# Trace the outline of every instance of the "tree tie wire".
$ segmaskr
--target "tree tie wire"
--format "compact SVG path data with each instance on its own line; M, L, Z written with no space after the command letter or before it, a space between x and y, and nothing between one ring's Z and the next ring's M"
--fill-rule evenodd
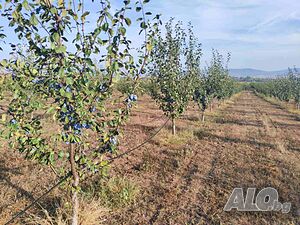
M56 188L69 178L72 174L70 170L66 175L53 186L39 197L35 200L29 205L22 210L17 213L8 221L3 225L8 225L10 224L16 219L20 217L31 208L36 204L43 198L50 193ZM116 160L125 156L135 151L140 148L146 144L156 136L167 124L170 119L169 117L160 128L153 134L143 142L137 146L119 155L110 159L108 159L108 163L107 165L111 164Z

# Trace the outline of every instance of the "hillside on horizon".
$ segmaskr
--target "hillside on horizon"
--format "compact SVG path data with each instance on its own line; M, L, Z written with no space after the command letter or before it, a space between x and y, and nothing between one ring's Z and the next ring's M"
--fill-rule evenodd
M289 70L287 69L275 71L270 71L260 70L249 68L243 68L239 69L229 69L229 72L231 76L241 78L249 77L258 78L275 78L275 77L287 75ZM298 67L297 70L300 70Z

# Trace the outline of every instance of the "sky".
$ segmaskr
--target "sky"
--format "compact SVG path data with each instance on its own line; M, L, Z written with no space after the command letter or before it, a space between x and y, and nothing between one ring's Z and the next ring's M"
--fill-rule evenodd
M214 48L219 49L222 53L230 52L232 56L230 64L230 68L251 68L267 70L279 70L294 66L300 66L300 0L183 0L152 0L153 10L162 12L164 21L173 16L178 20L186 22L191 21L194 27L195 34L199 39L203 46L204 57L203 61L204 65L209 60L211 49Z
M152 0L146 6L146 10L156 14L161 13L163 22L167 21L172 17L187 24L190 20L194 27L194 33L202 44L203 50L203 56L202 63L204 66L209 62L212 48L217 49L224 54L231 53L231 57L230 68L250 68L266 70L280 70L295 66L300 67L300 0L184 0ZM128 34L135 44L139 44L142 37L132 30ZM119 8L123 1L119 0L111 0L112 4L114 8ZM9 36L9 40L14 40L15 36L10 30ZM86 8L96 12L89 2ZM4 18L0 18L0 26L5 24ZM5 52L10 51L4 45Z

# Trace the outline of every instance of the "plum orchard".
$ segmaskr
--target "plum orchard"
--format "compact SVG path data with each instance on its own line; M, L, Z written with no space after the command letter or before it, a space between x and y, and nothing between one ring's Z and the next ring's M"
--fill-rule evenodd
M3 60L1 64L12 74L14 81L13 90L13 97L9 105L7 128L7 137L12 148L17 149L28 159L32 159L48 165L58 166L65 173L71 168L72 180L73 224L78 224L78 199L77 195L80 188L80 179L86 174L103 170L106 165L105 154L110 153L115 153L118 145L118 138L121 126L127 117L133 104L137 99L135 88L141 74L144 74L148 56L152 48L153 38L159 24L159 14L152 19L151 12L144 12L144 4L150 0L138 1L132 3L128 0L123 1L123 7L116 11L111 8L110 0L89 1L89 5L97 10L97 14L90 15L84 0L78 1L48 1L6 0L6 7L2 9L2 16L7 18L19 39L25 44L25 52L19 51L16 47L17 43L11 44L15 57L8 60ZM127 15L133 15L132 11L137 13L138 32L145 34L145 42L142 47L143 53L136 62L132 54L131 42L127 37L126 32L132 21ZM122 97L124 101L120 101L113 94L114 77L125 77L132 80L131 92ZM52 113L58 127L58 132L50 137L46 135L49 128L42 119L41 115ZM92 29L87 29L87 22Z
M202 121L206 120L205 119L205 112L207 108L211 105L211 108L214 100L222 100L231 96L237 91L235 81L229 76L228 69L228 63L230 59L230 55L228 55L226 63L224 63L223 57L217 50L213 50L212 55L212 59L210 65L202 71L198 73L194 83L194 92L193 99L197 104L202 112Z
M172 119L173 134L175 134L175 120L183 113L191 99L195 101L199 107L202 113L202 120L204 120L204 112L213 102L213 100L222 100L229 97L233 94L238 91L236 83L229 75L227 66L230 58L228 54L227 62L225 63L222 55L213 49L212 59L210 65L204 70L200 70L200 60L202 55L201 46L198 42L193 33L191 24L189 24L188 33L183 29L181 23L177 23L174 28L172 19L166 25L166 35L163 37L161 33L158 37L152 53L153 62L151 64L151 78L152 84L149 85L151 94L165 114Z
M186 40L186 35L185 31L182 27L182 25L179 21L174 27L172 19L165 25L166 33L164 37L160 32L157 38L152 54L151 73L152 89L151 94L165 114L172 119L172 131L174 135L176 132L175 119L179 117L185 110L192 95L192 83L194 74L198 72L201 53L200 45L198 45L193 33L191 25L189 25L188 34L188 43Z
M288 75L284 77L279 78L265 82L256 83L252 83L251 86L256 92L263 94L269 97L274 97L282 101L286 101L287 102L293 100L295 103L298 110L300 109L300 75L297 69L290 69Z

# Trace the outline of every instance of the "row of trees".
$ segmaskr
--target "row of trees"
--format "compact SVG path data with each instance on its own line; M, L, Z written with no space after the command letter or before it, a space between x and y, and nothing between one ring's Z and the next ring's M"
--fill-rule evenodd
M229 75L227 66L230 59L230 54L226 59L216 50L212 50L212 59L208 66L204 69L199 68L202 55L201 45L198 41L193 32L193 27L189 23L187 31L183 28L181 21L174 25L173 18L165 26L166 34L159 33L152 54L152 61L150 67L150 71L151 89L150 94L156 101L167 117L171 117L173 134L176 134L176 128L175 121L185 110L190 100L195 101L201 112L203 122L204 120L204 114L207 108L211 105L214 100L221 100L231 96L236 90L236 84Z
M220 100L233 95L235 88L235 84L228 74L227 65L230 57L224 62L223 56L214 49L211 62L204 71L200 69L201 49L190 23L186 32L181 23L174 25L172 20L167 23L165 36L159 31L160 15L152 16L151 12L145 12L144 5L150 0L123 1L123 6L117 11L113 10L108 0L98 2L94 1L88 3L99 9L96 18L89 16L90 12L85 10L84 1L40 1L34 2L25 0L15 1L7 0L1 12L1 17L6 19L24 46L20 49L18 43L11 43L13 58L2 60L0 65L13 76L9 81L9 95L2 96L9 102L8 109L2 118L3 124L6 128L2 135L9 140L10 148L19 150L25 158L58 168L63 177L70 172L72 178L69 183L73 207L72 224L78 224L78 220L80 181L87 173L93 174L103 170L108 165L107 154L115 153L119 144L118 138L123 124L130 113L132 106L137 100L136 94L140 78L149 68L151 94L164 112L173 122L173 133L176 134L175 121L185 110L190 100L195 100L203 114L211 102L216 99ZM127 15L134 16L133 12L137 13L137 33L143 33L145 38L140 57L134 57L132 45L127 36L127 29L133 22ZM120 77L127 80L126 88L121 91L124 95L119 99L115 95L114 80ZM47 135L47 125L43 119L44 114L52 114L58 133ZM95 22L94 27L88 31L86 24ZM0 28L0 38L5 37L5 32Z
M285 102L294 101L297 109L300 109L300 74L295 67L294 69L293 69L289 69L289 72L287 76L274 79L269 81L263 82L252 83L251 86L256 92L263 94L269 97L274 97L282 101L287 101Z

